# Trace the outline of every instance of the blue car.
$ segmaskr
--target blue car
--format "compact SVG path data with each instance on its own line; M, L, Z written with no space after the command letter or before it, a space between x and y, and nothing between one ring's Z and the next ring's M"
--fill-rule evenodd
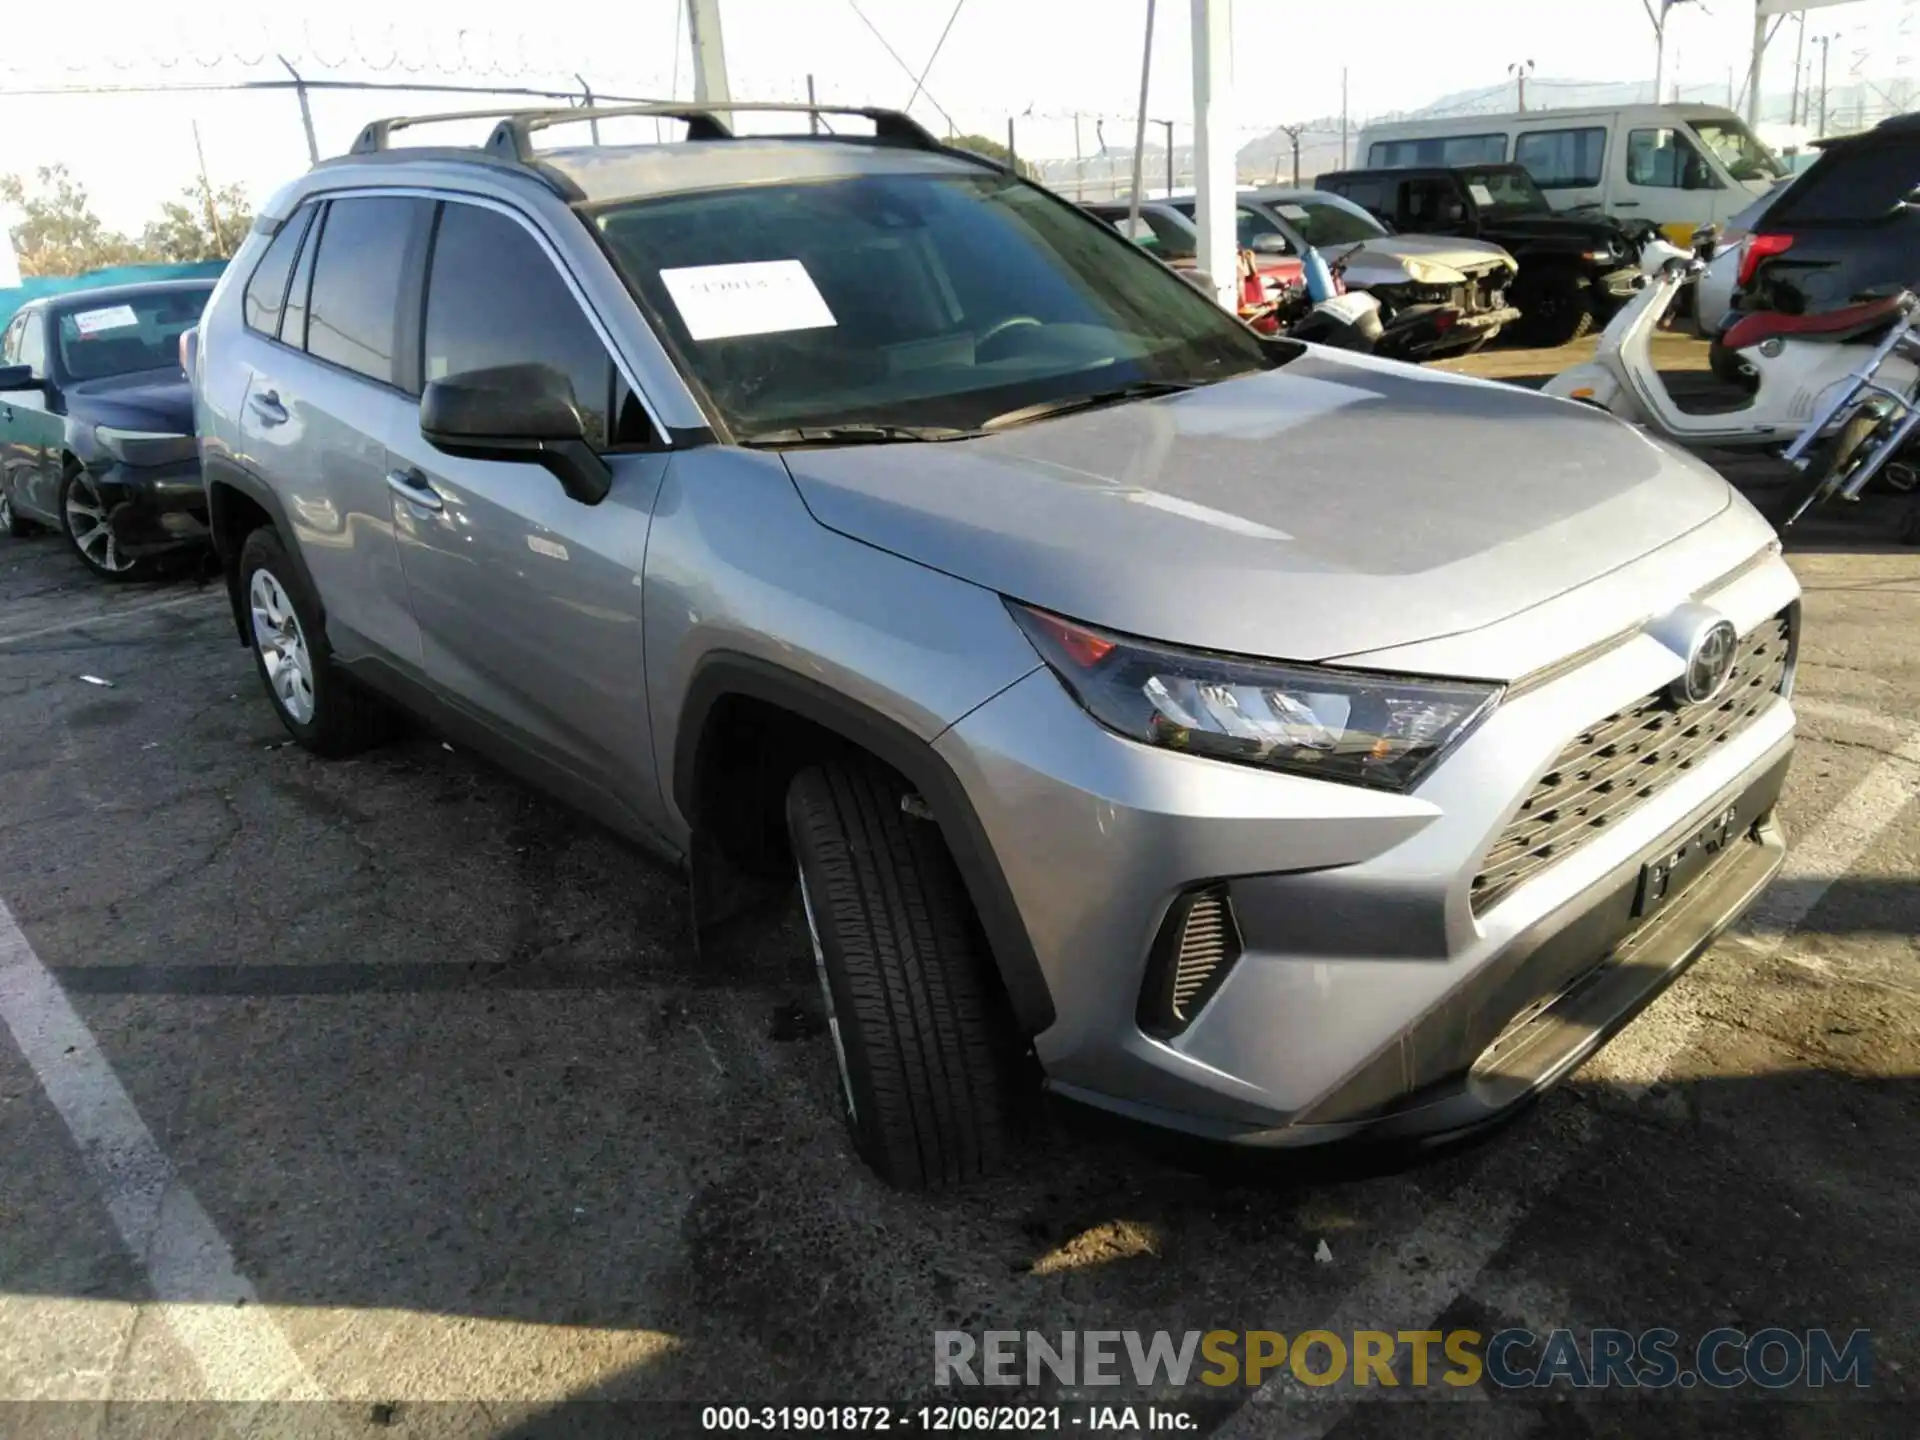
M140 579L166 551L207 542L208 532L190 390L180 359L180 336L197 324L214 286L212 280L187 280L92 289L34 300L16 312L0 336L0 527L18 537L42 526L62 533L88 568L105 579Z

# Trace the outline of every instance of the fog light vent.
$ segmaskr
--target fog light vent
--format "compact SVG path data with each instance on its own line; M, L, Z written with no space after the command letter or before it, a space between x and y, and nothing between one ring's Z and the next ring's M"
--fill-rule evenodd
M1138 1014L1139 1024L1149 1034L1165 1039L1184 1030L1218 989L1242 951L1242 942L1225 886L1217 886L1180 895L1169 909L1153 947Z

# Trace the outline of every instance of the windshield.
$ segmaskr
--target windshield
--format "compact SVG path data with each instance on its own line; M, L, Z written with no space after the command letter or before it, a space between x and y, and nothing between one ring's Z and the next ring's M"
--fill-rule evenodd
M1696 119L1689 122L1693 131L1736 182L1772 182L1789 173L1778 158L1736 118Z
M179 366L179 335L199 321L212 287L176 289L76 304L57 315L60 371L71 380L78 381Z
M1479 170L1470 169L1462 172L1462 178L1474 202L1482 212L1495 215L1543 213L1550 210L1549 204L1530 176L1522 169Z
M594 216L617 265L684 373L739 438L795 426L869 425L974 427L1019 407L1148 382L1208 383L1279 363L1253 332L1104 224L1036 188L1003 175L890 174L683 194L609 206Z
M1298 234L1308 246L1322 249L1332 246L1362 242L1381 237L1388 233L1376 220L1359 207L1331 196L1306 199L1262 202Z

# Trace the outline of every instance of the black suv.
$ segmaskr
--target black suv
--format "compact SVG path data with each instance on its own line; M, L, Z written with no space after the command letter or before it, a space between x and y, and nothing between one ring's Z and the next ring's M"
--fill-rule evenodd
M1351 170L1320 175L1314 184L1359 204L1396 230L1470 237L1498 244L1514 256L1520 267L1510 298L1522 313L1513 335L1525 345L1554 346L1571 341L1603 321L1634 292L1638 270L1635 262L1651 226L1633 227L1603 215L1556 212L1522 165L1488 164L1473 166Z
M1775 199L1744 241L1734 308L1795 314L1832 309L1920 282L1920 113L1897 116L1862 134L1819 142L1821 157Z

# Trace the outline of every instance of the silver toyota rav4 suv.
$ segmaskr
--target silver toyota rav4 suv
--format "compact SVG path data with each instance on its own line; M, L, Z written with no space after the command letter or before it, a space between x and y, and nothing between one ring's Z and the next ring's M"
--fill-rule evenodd
M287 730L323 755L372 743L396 707L421 715L690 872L697 922L724 917L729 897L798 885L823 989L844 1114L860 1154L893 1183L936 1186L981 1173L1005 1153L1037 1085L1135 1120L1239 1146L1294 1147L1367 1134L1427 1142L1498 1119L1592 1054L1752 902L1784 855L1774 811L1791 755L1798 589L1767 523L1705 465L1580 404L1258 336L1074 205L885 111L811 112L787 135L742 134L733 108L661 108L663 143L535 148L546 129L634 111L509 113L480 148L396 148L388 120L275 197L222 281L190 350L208 497L239 633Z

